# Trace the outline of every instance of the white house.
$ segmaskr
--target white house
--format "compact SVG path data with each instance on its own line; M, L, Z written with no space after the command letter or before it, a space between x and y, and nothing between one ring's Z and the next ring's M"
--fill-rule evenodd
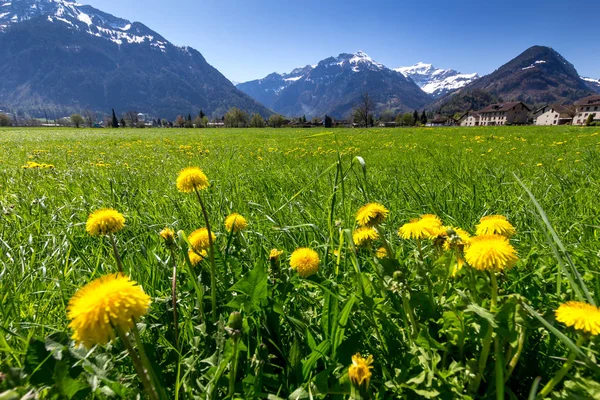
M508 103L493 104L486 107L478 112L480 116L480 126L506 125L526 124L528 120L528 114L531 110L522 102L506 102Z
M573 125L585 125L589 115L593 115L593 121L600 121L600 95L595 95L584 98L580 100L575 103L576 111L575 117L573 119Z
M575 108L571 106L553 105L545 107L546 111L538 116L534 119L534 125L563 125L572 123L575 112Z
M460 126L479 126L480 122L480 117L479 113L473 111L469 111L461 116L458 121Z

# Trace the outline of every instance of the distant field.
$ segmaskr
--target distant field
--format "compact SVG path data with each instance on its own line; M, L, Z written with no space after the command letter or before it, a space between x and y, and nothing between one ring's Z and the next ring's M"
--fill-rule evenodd
M258 264L266 265L271 248L283 249L287 258L297 247L312 247L321 257L319 277L302 280L292 273L286 287L269 285L269 297L260 301L258 310L244 312L245 330L235 389L240 398L266 398L266 394L286 398L293 392L311 391L315 398L347 398L348 382L343 379L352 354L359 352L375 356L371 390L374 398L417 397L437 393L443 398L461 398L470 378L465 368L479 358L482 318L465 311L469 299L487 309L489 290L484 274L479 281L480 294L472 293L467 273L451 279L447 289L446 259L438 263L435 250L428 244L426 256L436 304L432 311L423 305L427 285L414 267L414 243L398 238L398 227L421 214L437 214L445 224L471 231L483 215L503 214L518 231L511 241L520 255L518 265L499 277L500 295L521 294L536 311L551 320L557 305L576 296L566 277L559 279L559 265L531 200L514 175L531 189L596 300L600 291L600 128L518 127L351 129L72 129L18 128L0 129L0 316L0 365L28 369L25 357L28 342L62 332L70 334L65 306L78 287L116 269L109 242L85 233L87 214L102 207L112 207L125 214L126 228L116 236L127 273L154 299L142 332L171 399L174 382L182 382L180 398L212 391L213 398L224 398L227 391L227 351L215 339L223 329L207 328L199 315L193 288L182 268L180 274L183 375L176 377L169 303L171 294L169 256L157 233L165 226L188 233L204 225L196 197L178 192L174 181L185 166L200 166L211 181L211 188L203 193L217 237L220 258L219 313L225 321L232 308L226 306L234 297L230 288ZM353 229L355 212L366 202L379 202L391 210L383 230L408 281L411 303L426 334L410 339L398 292L391 289L379 262L367 248L352 256L342 230ZM527 344L505 387L518 398L526 398L536 375L546 383L562 363L551 357L567 357L567 347L530 316L527 320ZM129 362L120 358L120 345L85 356L107 375L97 386L87 385L90 368L74 379L81 381L80 393L100 395L102 386L128 395L141 389ZM233 210L248 218L249 225L234 251L224 258L231 244L222 222ZM338 350L325 314L336 316L354 295L356 299ZM494 393L494 359L491 354L478 396ZM262 367L260 382L252 358L260 342L267 344L271 356ZM58 375L41 382L30 382L28 373L21 387L51 387ZM22 168L29 162L48 164L54 168ZM105 354L114 369L93 358ZM565 326L555 322L557 329L575 338ZM361 278L372 282L372 289L362 289ZM591 372L583 365L577 366L583 378ZM344 251L337 266L333 249ZM210 310L208 286L203 308ZM408 381L423 374L433 379ZM200 362L216 354L219 361Z

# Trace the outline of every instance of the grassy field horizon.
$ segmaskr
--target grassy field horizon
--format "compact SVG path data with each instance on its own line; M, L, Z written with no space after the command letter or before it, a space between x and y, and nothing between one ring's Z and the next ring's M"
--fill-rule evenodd
M427 244L425 261L415 256L415 243L399 238L398 227L423 214L435 214L448 226L463 228L472 234L483 215L505 215L518 232L510 239L520 258L516 266L499 275L499 291L504 311L494 314L500 327L507 309L522 300L574 341L578 336L553 320L554 309L583 289L572 285L561 268L552 235L521 182L537 200L581 277L595 300L600 292L600 127L550 127L524 126L516 127L324 129L132 129L0 128L0 285L1 307L0 371L21 367L25 372L20 383L0 383L0 389L21 387L62 391L51 384L59 379L55 369L48 379L30 380L36 372L27 369L33 341L70 333L65 307L77 289L92 280L116 270L110 242L86 233L87 215L100 208L113 208L125 215L125 228L116 236L125 271L154 299L141 331L145 342L153 344L151 357L172 399L172 381L191 397L206 392L220 399L233 390L243 398L285 398L310 392L317 398L342 398L350 393L343 376L355 352L375 356L370 395L374 398L487 398L496 391L494 356L483 366L490 377L477 388L471 387L473 367L479 357L489 305L490 282L463 270L458 279L446 276L452 258L439 255L434 245ZM193 282L180 272L182 349L174 350L169 306L171 257L158 234L165 226L188 233L205 225L196 197L178 192L175 184L179 171L188 166L199 166L212 184L203 194L218 243L220 317L226 321L230 310L242 310L245 337L234 389L221 381L230 369L231 349L225 343L223 325L208 325L198 310L211 309L206 276L197 275L208 296L196 302ZM506 331L506 390L516 398L526 398L537 375L546 383L561 366L569 348L531 315L519 323L527 333L523 353L509 369L518 331ZM118 344L74 356L85 371L75 378L80 395L104 397L108 392L129 396L141 389ZM269 275L268 294L256 304L240 306L238 284L267 264L270 249L283 249L282 269L287 271L289 255L300 246L315 249L322 260L317 278L301 280L292 273L281 283ZM394 265L378 261L369 248L353 250L344 234L355 229L355 214L362 204L378 202L390 211L380 232L393 250ZM597 373L580 362L561 394L581 393ZM227 234L222 221L234 211L248 219L248 227L238 238ZM346 331L336 331L324 316L335 307L335 319L351 301ZM404 291L422 329L414 338L402 304ZM260 343L266 343L270 356L261 365L260 380L255 363ZM402 269L407 289L398 289L388 268ZM94 387L86 374L102 369L102 378ZM598 353L592 338L585 351L594 356Z

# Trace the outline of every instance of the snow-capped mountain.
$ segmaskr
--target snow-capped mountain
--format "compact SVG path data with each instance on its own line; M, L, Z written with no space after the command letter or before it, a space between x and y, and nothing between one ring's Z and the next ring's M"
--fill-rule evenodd
M271 109L282 114L292 116L321 117L326 114L339 118L346 118L364 92L368 92L373 100L378 111L389 110L397 112L418 109L431 101L431 97L421 90L413 81L375 61L361 50L353 54L345 53L322 60L317 64L296 69L288 74L273 73L264 78L240 84L237 87Z
M581 77L581 78L586 84L589 87L593 90L599 93L600 93L600 79L596 79L587 77Z
M179 114L197 113L202 110L209 115L221 116L231 107L239 107L268 116L271 112L239 90L218 71L209 64L199 52L190 47L175 46L162 36L141 23L119 18L89 6L65 0L0 0L0 106L36 116L48 114L52 117L88 109L108 114L114 107L118 113L133 110L167 118L174 118Z
M430 64L420 62L412 66L395 68L394 70L401 73L405 76L410 78L424 91L437 98L441 97L452 91L459 89L479 78L477 73L464 74L451 69L439 69Z

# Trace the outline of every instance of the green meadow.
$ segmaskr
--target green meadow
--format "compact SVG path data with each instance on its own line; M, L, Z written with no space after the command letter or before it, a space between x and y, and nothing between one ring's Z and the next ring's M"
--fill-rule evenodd
M157 398L200 399L367 399L412 398L469 399L534 398L553 379L555 385L538 399L599 398L598 338L555 321L555 310L570 299L592 304L600 299L600 128L527 126L521 127L324 129L96 129L0 128L0 399L35 398L134 398L138 394L152 398L139 376L121 338L89 349L74 344L66 308L77 290L97 278L118 271L110 239L86 233L87 216L97 209L112 208L125 215L125 228L114 235L125 273L153 299L147 314L136 322L143 349L150 363ZM517 232L509 240L520 258L514 267L491 274L466 265L453 277L457 253L445 251L433 241L401 240L397 229L423 214L436 214L446 226L459 227L473 235L481 217L498 214L506 216ZM194 267L188 263L185 236L206 224L196 195L179 192L175 184L179 171L188 166L201 167L211 183L201 194L215 236L216 285L211 285L211 267L207 258ZM375 201L391 211L379 229L381 236L369 246L354 246L352 239L358 208ZM303 246L319 253L319 273L303 279L289 265L290 254ZM374 357L370 377L360 386L348 379L348 369L355 354ZM222 222L233 211L247 218L248 227L237 235L227 232ZM158 233L166 226L181 234L174 251L168 250ZM172 273L176 265L177 331L172 303ZM233 335L228 316L240 311L243 324ZM385 259L376 257L375 250L387 244L391 252ZM279 262L268 261L271 249L284 250ZM497 303L490 301L495 278L498 285ZM600 311L590 316L600 328ZM213 289L217 297L216 311L211 300Z

